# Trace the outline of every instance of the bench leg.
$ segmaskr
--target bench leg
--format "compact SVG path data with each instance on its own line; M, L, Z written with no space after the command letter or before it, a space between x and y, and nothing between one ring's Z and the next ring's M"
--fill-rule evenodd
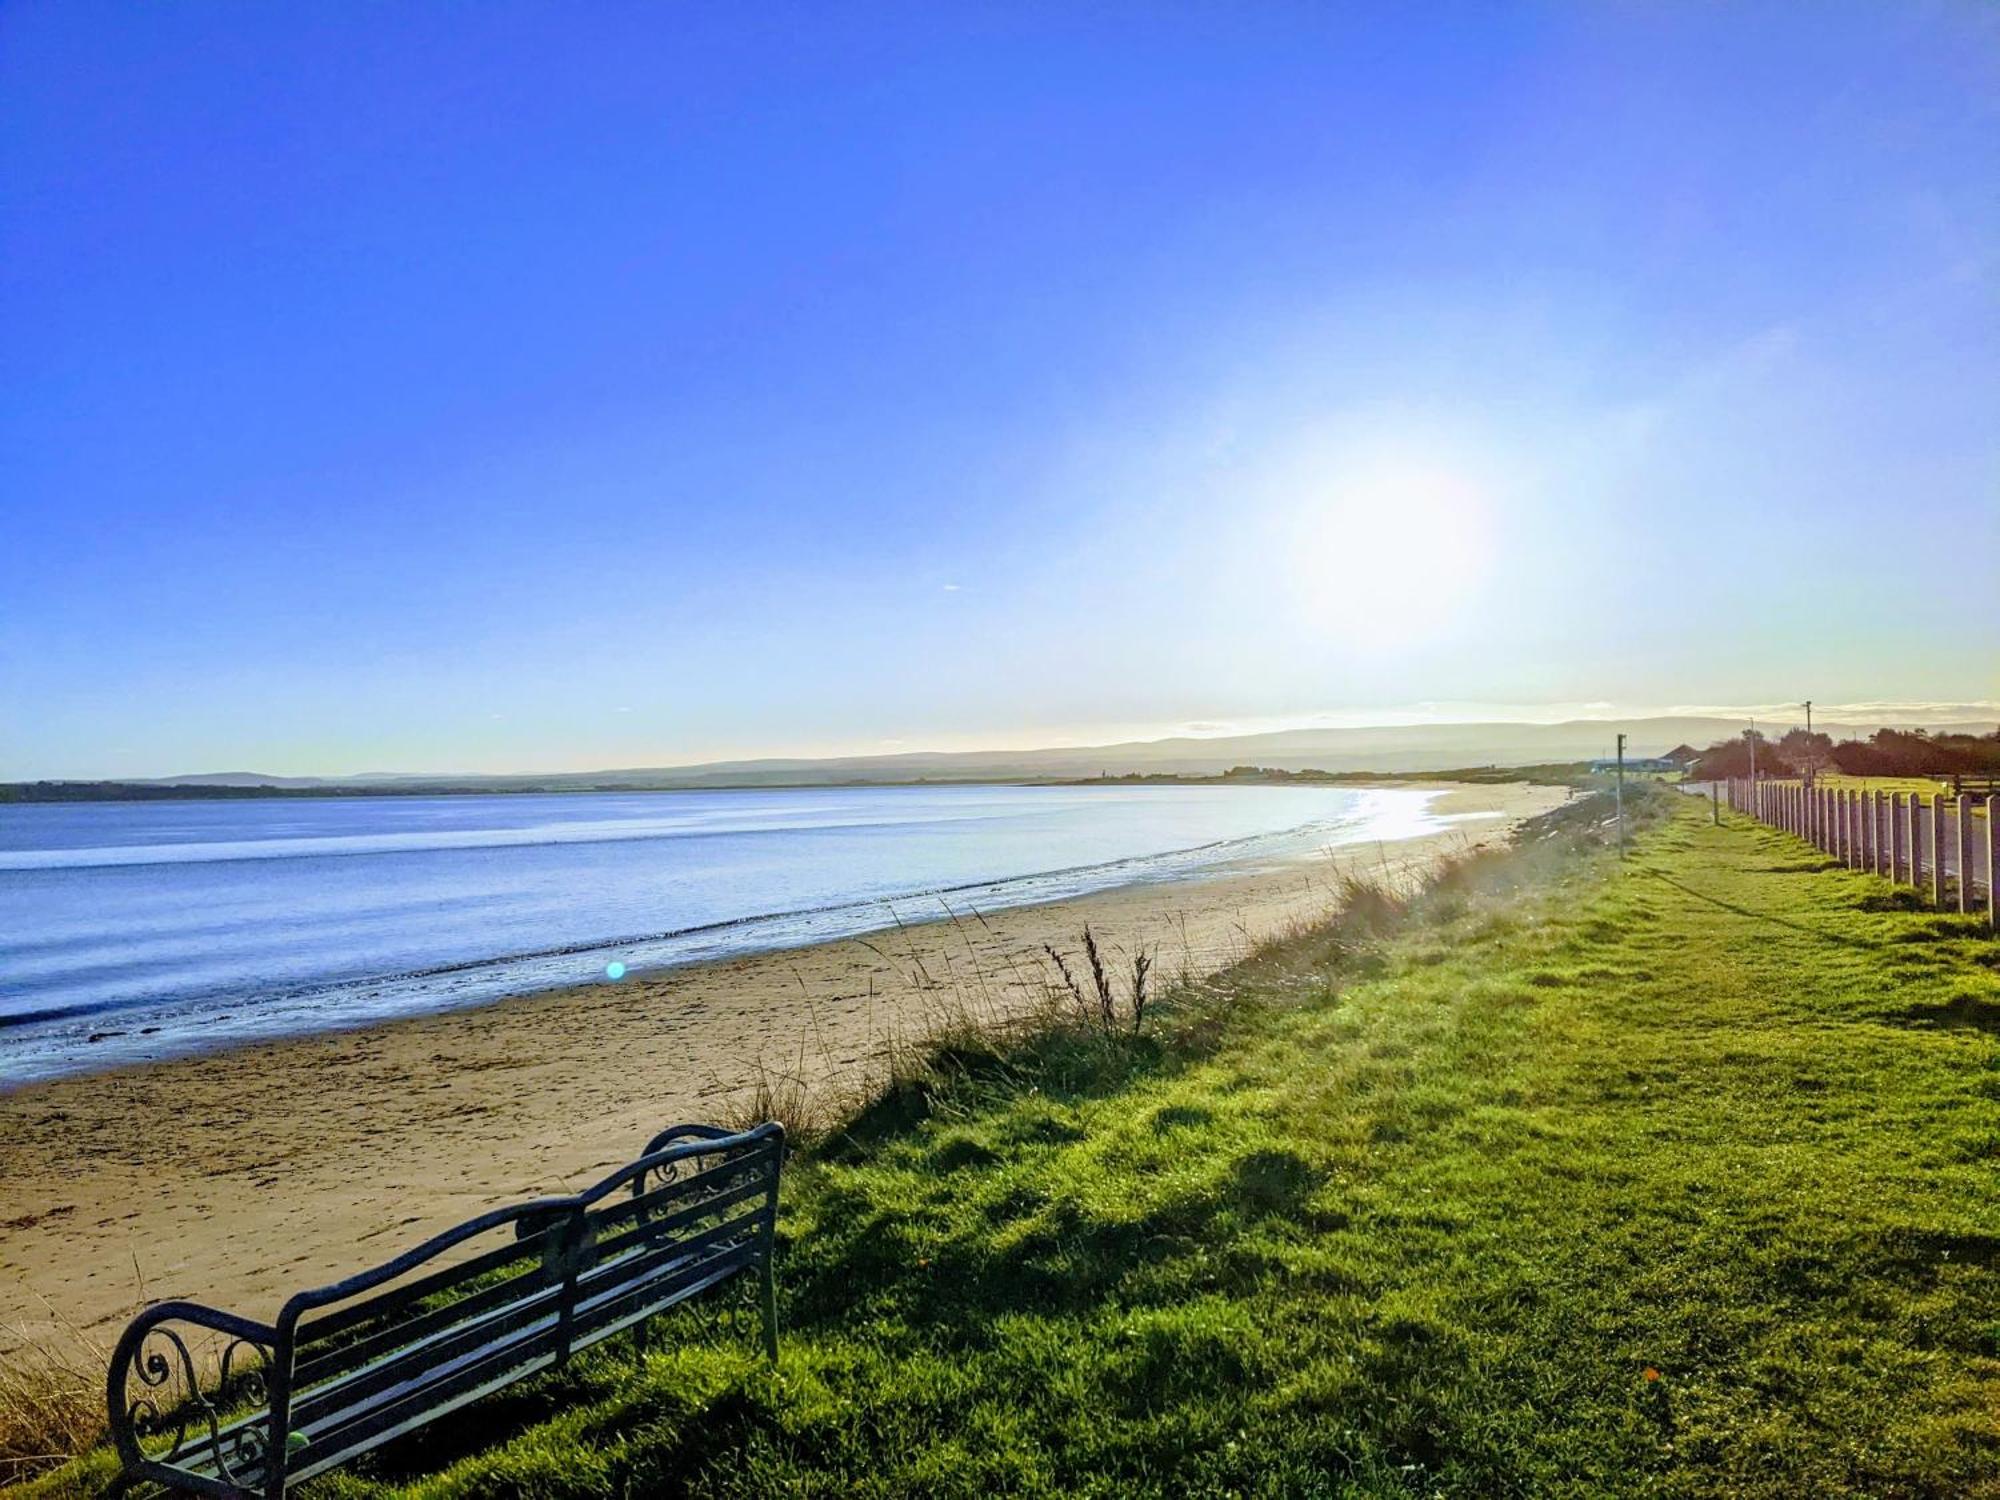
M762 1259L761 1272L761 1305L763 1341L767 1358L775 1364L778 1359L778 1327L774 1264L774 1258L767 1249Z

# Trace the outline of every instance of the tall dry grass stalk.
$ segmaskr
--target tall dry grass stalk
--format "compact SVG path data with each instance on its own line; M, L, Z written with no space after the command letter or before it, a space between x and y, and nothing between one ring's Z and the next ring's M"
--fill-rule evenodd
M9 1341L34 1352L0 1363L0 1488L23 1482L83 1454L103 1439L106 1427L105 1376L110 1351L87 1332L49 1310L60 1337L33 1340L25 1329L8 1328Z
M1310 966L1372 946L1395 929L1434 887L1450 884L1476 852L1468 840L1463 848L1410 861L1391 861L1383 850L1328 860L1303 876L1313 904L1265 932L1238 921L1228 942L1198 952L1182 919L1178 970L1162 992L1155 949L1115 949L1086 925L1074 951L1043 943L1041 968L1027 971L976 909L958 910L939 897L948 942L925 951L916 928L892 907L880 941L861 941L924 1001L921 1013L886 1031L863 1058L833 1056L809 993L810 1023L795 1055L779 1067L760 1058L746 1067L748 1086L716 1084L712 1092L731 1098L717 1117L733 1125L777 1118L798 1145L818 1139L896 1091L933 1085L969 1066L1004 1077L1011 1049L1064 1033L1135 1036L1147 1029L1155 1010L1207 1009L1228 990L1208 977L1273 953Z

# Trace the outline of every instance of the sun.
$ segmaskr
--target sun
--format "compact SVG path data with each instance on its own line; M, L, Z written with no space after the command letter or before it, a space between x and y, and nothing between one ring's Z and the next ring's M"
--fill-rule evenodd
M1332 480L1299 507L1293 520L1291 570L1301 612L1311 628L1339 635L1355 646L1379 649L1429 642L1466 622L1490 573L1494 550L1489 498L1484 488L1468 474L1451 466L1405 459L1368 465Z

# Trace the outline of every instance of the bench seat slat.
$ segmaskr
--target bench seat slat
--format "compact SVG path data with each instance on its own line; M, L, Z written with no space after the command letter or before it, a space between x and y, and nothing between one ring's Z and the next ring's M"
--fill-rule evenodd
M415 1413L423 1420L463 1403L455 1399L461 1391L486 1379L497 1364L509 1369L501 1384L521 1378L529 1365L538 1370L559 1357L554 1342L559 1332L554 1311L496 1344L478 1347L442 1364L423 1366L409 1379L374 1392L350 1406L298 1425L311 1441L307 1453L312 1462L336 1463L389 1439ZM664 1307L714 1285L745 1268L753 1260L749 1246L726 1249L690 1265L661 1266L652 1281L650 1300ZM572 1349L579 1350L607 1338L625 1324L618 1322L614 1302L648 1288L619 1286L600 1298L596 1307L580 1308ZM329 1445L336 1451L320 1459L311 1458L315 1451ZM543 1355L529 1353L544 1343L550 1345ZM631 1317L651 1316L657 1307Z
M340 1393L348 1399L308 1415L295 1412L293 1429L309 1438L308 1454L325 1447L351 1452L349 1438L386 1412L423 1402L432 1394L443 1400L469 1375L481 1379L501 1367L512 1370L545 1354L552 1361L561 1353L555 1344L559 1320L553 1307L534 1318L505 1331L493 1340L465 1348L440 1361L398 1368L386 1381L369 1380L365 1389L358 1385Z
M298 1392L293 1404L294 1424L305 1425L393 1385L412 1372L453 1361L488 1339L503 1337L523 1321L535 1319L554 1307L561 1291L560 1283L537 1280L539 1284L522 1290L522 1295L461 1322L442 1327L393 1350L367 1366ZM721 1242L756 1231L756 1215L746 1213L712 1227L699 1234L589 1269L578 1281L579 1293L587 1295L649 1274L656 1267L690 1259ZM530 1279L524 1276L505 1284L509 1290Z
M308 1449L303 1463L293 1465L286 1475L288 1487L324 1472L460 1408L556 1364L559 1358L553 1349L473 1384L460 1383L452 1392L432 1391L435 1402L406 1413L394 1425L382 1424L360 1437L351 1434L342 1448L320 1456Z
M448 1365L466 1354L504 1344L518 1329L555 1316L561 1290L559 1283L544 1283L539 1289L457 1325L430 1334L414 1343L397 1349L369 1364L297 1393L292 1402L293 1427L307 1426L362 1402L376 1392L402 1382L416 1372Z
M296 1364L294 1376L295 1389L304 1389L365 1365L377 1357L417 1343L432 1334L469 1320L480 1313L551 1287L539 1255L530 1265L511 1276L404 1321L391 1323L356 1340L316 1354Z
M545 1280L538 1273L518 1277L489 1290L499 1294L472 1316L461 1319L444 1318L460 1306L455 1303L425 1316L435 1321L397 1341L371 1365L342 1373L309 1388L301 1377L293 1405L294 1422L309 1423L338 1403L353 1401L396 1381L405 1371L447 1361L484 1338L498 1336L523 1319L556 1302L561 1284ZM719 1242L755 1230L755 1214L741 1214L694 1235L593 1267L578 1279L580 1293L647 1274L655 1266L693 1257ZM384 1330L384 1339L398 1333L398 1329Z

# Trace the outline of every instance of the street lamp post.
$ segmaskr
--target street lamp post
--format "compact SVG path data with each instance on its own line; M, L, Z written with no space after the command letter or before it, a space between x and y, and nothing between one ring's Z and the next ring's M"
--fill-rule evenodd
M1815 784L1815 752L1812 743L1812 700L1805 700L1806 728L1807 739L1804 749L1805 764L1803 768L1803 784L1809 789Z

